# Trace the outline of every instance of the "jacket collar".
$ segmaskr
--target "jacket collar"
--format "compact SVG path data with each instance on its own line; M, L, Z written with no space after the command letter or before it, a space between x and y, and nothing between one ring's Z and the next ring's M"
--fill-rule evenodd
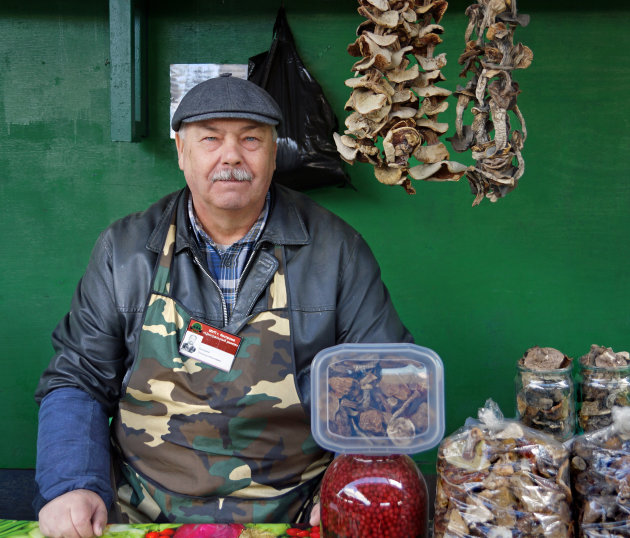
M310 243L311 238L303 219L299 212L295 199L296 193L286 187L272 183L271 188L271 203L270 214L260 241L267 241L273 244L282 245L304 245Z
M272 183L271 188L271 202L270 213L259 242L266 242L277 245L304 245L310 242L311 238L303 219L294 200L295 193L286 187ZM190 195L190 190L186 187L171 196L156 226L147 243L147 248L158 253L162 248L174 211L176 211L176 237L175 252L179 252L184 249L197 249L194 233L190 224L187 211L187 202Z

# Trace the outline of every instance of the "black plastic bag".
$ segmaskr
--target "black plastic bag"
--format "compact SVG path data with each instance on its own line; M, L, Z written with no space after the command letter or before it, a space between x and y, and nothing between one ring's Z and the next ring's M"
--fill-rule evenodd
M338 128L338 121L319 84L310 74L299 57L283 6L279 8L273 30L273 39L269 51L250 57L248 67L248 79L262 87L271 94L278 103L283 113L283 122L278 128L278 142L277 165L273 180L297 190L304 190L333 185L351 185L334 143L333 134Z

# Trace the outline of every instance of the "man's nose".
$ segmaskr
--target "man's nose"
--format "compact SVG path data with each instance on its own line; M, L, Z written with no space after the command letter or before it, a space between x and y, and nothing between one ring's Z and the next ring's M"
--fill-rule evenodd
M229 136L225 138L223 146L222 159L223 164L234 166L238 165L242 163L242 157L241 150L240 146L236 137Z

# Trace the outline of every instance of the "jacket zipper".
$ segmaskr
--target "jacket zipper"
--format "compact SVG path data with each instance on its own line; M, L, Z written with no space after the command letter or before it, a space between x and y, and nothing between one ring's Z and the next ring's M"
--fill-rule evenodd
M193 252L191 252L193 259L196 264L211 281L215 286L219 292L220 298L221 296L224 326L228 324L229 320L227 318L227 306L222 292L216 281L209 273L205 267ZM261 243L256 243L242 272L234 295L237 297L241 287L242 278L247 272L251 264L255 254L261 249Z
M220 298L221 296L223 318L224 326L228 325L227 312L227 306L222 292L219 286L212 276L209 273L207 269L198 259L194 253L191 254L195 263L210 280L214 285L219 293Z

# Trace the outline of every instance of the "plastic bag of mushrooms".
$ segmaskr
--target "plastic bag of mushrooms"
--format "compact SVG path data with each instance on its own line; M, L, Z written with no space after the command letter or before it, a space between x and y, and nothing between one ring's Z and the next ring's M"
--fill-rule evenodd
M529 428L514 420L505 420L495 401L488 400L483 408L479 410L479 421L469 420L466 425L442 441L438 451L437 466L438 474L434 521L434 537L550 537L561 538L574 536L571 508L572 495L569 483L569 453L567 448L550 436Z
M572 481L575 494L575 503L580 537L630 537L630 407L614 407L612 411L613 420L610 426L574 438L572 445L571 470Z

